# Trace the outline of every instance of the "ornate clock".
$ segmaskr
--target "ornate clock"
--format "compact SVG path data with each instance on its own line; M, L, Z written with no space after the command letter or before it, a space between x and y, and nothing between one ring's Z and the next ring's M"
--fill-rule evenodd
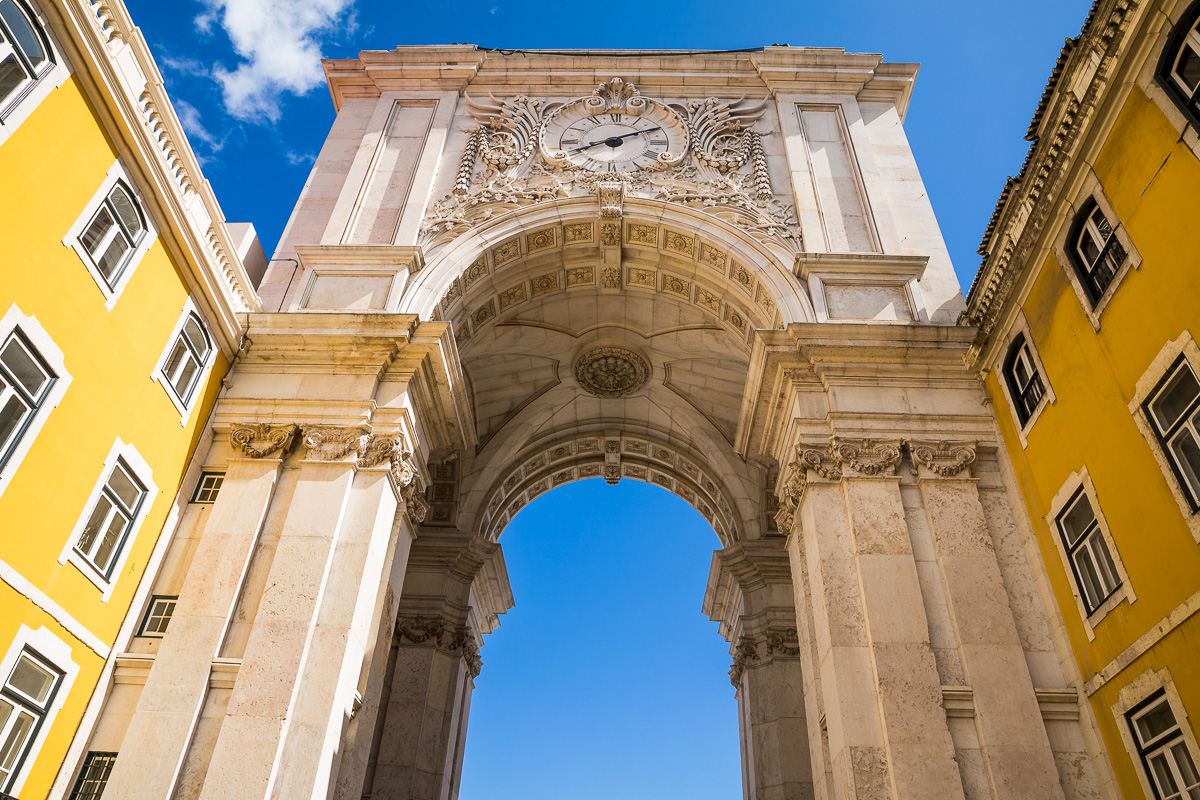
M556 166L581 168L600 173L626 173L638 170L658 170L679 163L688 151L688 127L676 113L662 103L640 96L633 85L616 78L599 87L593 95L566 104L549 115L542 129L540 140L543 156Z

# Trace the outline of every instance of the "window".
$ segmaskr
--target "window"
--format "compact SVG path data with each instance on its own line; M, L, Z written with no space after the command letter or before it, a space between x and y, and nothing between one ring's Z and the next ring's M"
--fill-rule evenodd
M179 596L168 596L156 595L151 597L151 601L138 633L139 637L160 638L165 634Z
M1200 800L1200 776L1183 737L1183 733L1164 691L1160 690L1126 715L1144 769L1149 777L1157 800Z
M1088 613L1094 612L1121 584L1107 544L1099 526L1087 494L1080 488L1057 517L1056 521L1073 571Z
M1200 384L1185 358L1180 356L1144 405L1145 412L1163 449L1167 455L1173 470L1188 496L1193 512L1200 507Z
M1187 11L1173 31L1164 49L1158 70L1158 80L1175 103L1195 125L1200 125L1200 58L1200 3L1196 3Z
M110 579L116 562L146 496L148 492L123 459L118 459L105 481L101 491L75 544L75 548L91 566L95 568L105 580Z
M23 648L0 688L0 789L7 791L12 789L17 774L30 751L34 740L47 715L64 674L30 648Z
M1068 254L1081 281L1093 308L1097 305L1125 260L1127 252L1117 237L1114 228L1094 198L1089 198L1081 209L1070 234L1068 244Z
M80 234L80 241L96 269L110 290L115 290L122 272L131 261L136 248L146 234L146 227L141 210L128 187L122 182L117 182L110 190L86 227Z
M109 776L118 754L114 752L107 752L89 751L87 755L69 800L99 800L103 793Z
M56 377L18 328L14 328L0 349L0 469L5 465L30 422L47 397Z
M192 503L205 504L214 504L224 479L224 473L210 472L203 472L197 485L192 499Z
M1023 427L1031 418L1045 394L1043 383L1035 364L1024 334L1019 334L1012 342L1004 364L1003 372L1020 423Z
M189 313L171 348L170 353L162 367L162 374L180 402L187 406L201 375L202 367L206 365L213 348L200 318L194 313Z
M48 41L24 5L16 0L0 0L0 119L4 118L29 91L38 80L52 70L54 65Z

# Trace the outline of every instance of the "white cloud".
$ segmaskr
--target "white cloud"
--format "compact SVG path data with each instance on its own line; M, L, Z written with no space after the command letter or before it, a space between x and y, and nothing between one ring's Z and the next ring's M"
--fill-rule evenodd
M217 64L213 75L222 87L226 109L232 116L246 120L266 119L275 122L280 115L279 101L283 92L301 95L324 83L324 76L320 63L320 35L333 29L354 0L203 0L208 9L194 20L198 30L206 33L217 20L229 36L235 51L244 61L231 71Z
M204 125L200 112L192 105L186 101L178 98L172 102L175 110L188 136L205 144L211 153L219 152L225 145L226 135L218 138Z
M285 158L290 165L297 166L315 163L315 156L310 154L300 153L290 150L285 153Z

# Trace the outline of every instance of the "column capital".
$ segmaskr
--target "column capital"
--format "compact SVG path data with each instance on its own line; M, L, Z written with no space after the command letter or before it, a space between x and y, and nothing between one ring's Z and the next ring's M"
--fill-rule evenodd
M462 658L472 678L478 677L482 667L482 660L479 653L479 646L474 633L468 625L455 626L442 617L400 616L396 619L395 632L400 642L420 646L434 647L445 654Z
M305 450L304 457L309 460L333 462L353 458L357 461L358 457L369 435L369 427L365 425L350 426L311 425L304 424L300 426L302 434L301 441Z
M836 481L846 477L862 477L895 476L901 459L903 440L899 438L878 439L835 437L824 443L797 443L795 450L795 456L788 466L787 478L778 487L780 506L776 514L776 523L781 533L790 534L795 514L811 479L809 473L827 481Z
M965 470L969 470L976 460L977 442L971 441L907 440L906 444L910 455L910 469L913 476L949 478L955 477Z
M743 633L732 653L733 661L729 674L732 686L738 687L746 669L752 666L765 665L778 657L789 658L798 658L801 652L797 629L793 627L769 627L755 633Z
M294 446L298 428L295 424L274 425L267 423L245 423L243 424L232 424L230 432L230 443L235 450L251 458L266 458L278 452L280 459L289 454Z

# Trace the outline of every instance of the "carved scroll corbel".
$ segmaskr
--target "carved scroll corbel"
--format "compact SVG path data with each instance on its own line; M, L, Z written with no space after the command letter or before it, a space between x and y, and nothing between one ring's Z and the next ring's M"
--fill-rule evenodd
M293 448L298 429L295 424L279 425L272 425L268 423L256 423L244 425L233 425L230 434L230 442L235 450L251 458L266 458L278 452L281 458L289 454Z

